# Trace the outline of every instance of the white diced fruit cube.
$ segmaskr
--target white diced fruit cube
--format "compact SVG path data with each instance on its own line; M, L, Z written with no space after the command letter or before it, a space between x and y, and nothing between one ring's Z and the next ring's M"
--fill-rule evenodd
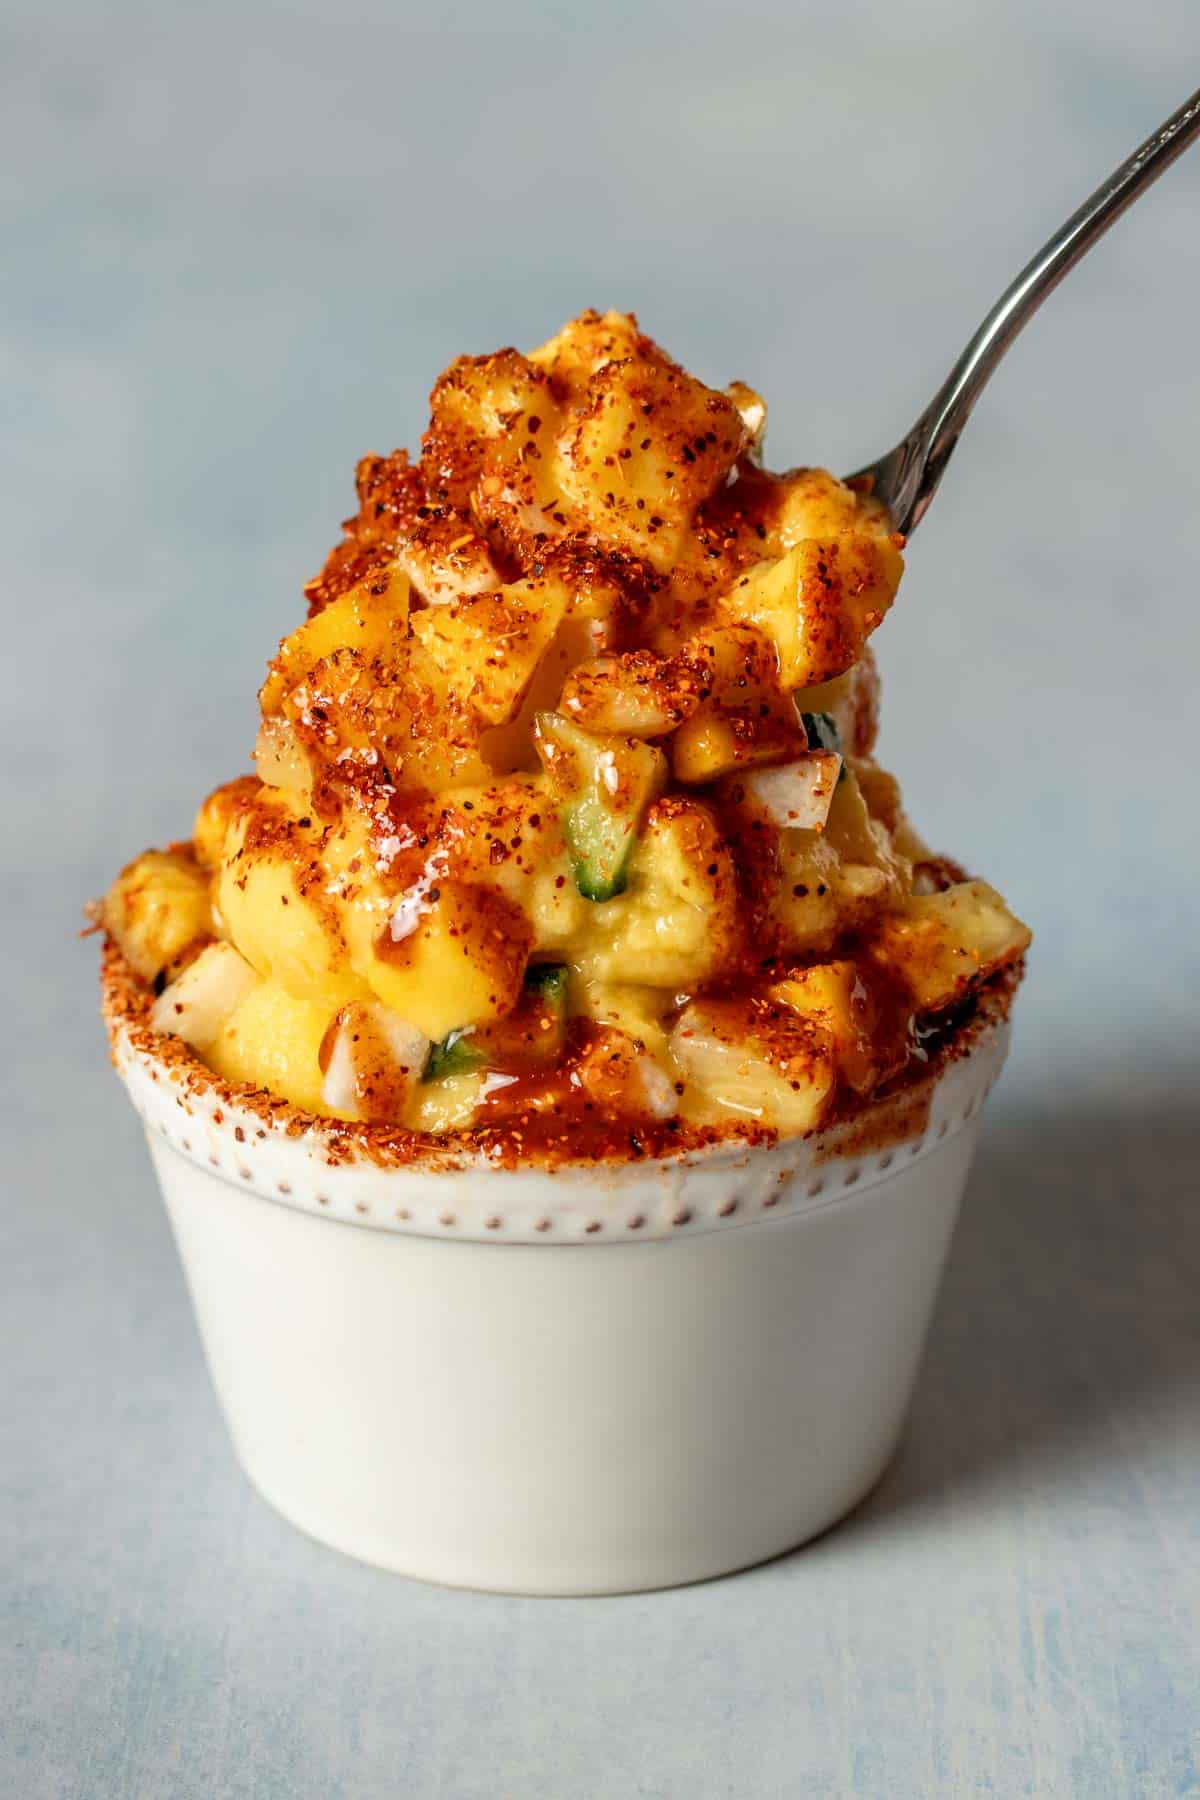
M158 1030L178 1037L202 1053L211 1046L234 1009L260 980L256 972L231 944L218 942L208 945L157 998L151 1012L151 1024Z

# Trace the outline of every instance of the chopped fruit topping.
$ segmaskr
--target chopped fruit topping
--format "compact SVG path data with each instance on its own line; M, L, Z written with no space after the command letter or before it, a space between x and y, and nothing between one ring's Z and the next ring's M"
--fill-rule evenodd
M98 916L145 996L154 1029L182 1040L219 1075L344 1120L488 1142L488 1132L613 1138L638 1155L639 1133L810 1132L918 1066L919 1033L945 1029L1022 955L1030 936L994 891L933 854L905 816L896 782L874 759L879 687L870 641L898 590L904 549L881 505L817 468L774 474L762 465L766 404L742 381L715 388L687 373L625 314L585 312L539 350L458 358L435 384L421 457L368 455L357 466L357 507L265 674L253 774L216 788L198 811L192 843L140 856L117 877Z

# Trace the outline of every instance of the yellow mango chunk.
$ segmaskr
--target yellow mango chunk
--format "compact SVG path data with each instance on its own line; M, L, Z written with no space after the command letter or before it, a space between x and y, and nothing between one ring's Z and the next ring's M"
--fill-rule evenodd
M891 606L903 569L903 557L889 538L847 533L841 537L803 540L777 560L760 563L737 582L721 604L728 617L757 625L773 639L779 658L781 681L789 690L826 683L845 672L862 656L866 641Z
M767 633L751 624L739 623L705 629L688 639L673 660L673 666L687 673L697 704L669 741L674 778L689 785L711 781L733 771L786 761L801 754L807 745L794 703L781 686L778 651Z
M671 1037L671 1051L684 1076L716 1112L751 1119L786 1134L807 1133L820 1123L834 1091L836 1069L831 1044L823 1032L813 1030L786 1006L756 999L694 1001L681 1015Z
M668 1063L668 1034L662 1022L665 1014L672 1009L674 996L669 990L623 982L579 983L575 1002L576 1012L600 1025L617 1030L662 1063Z
M831 947L839 928L841 864L837 852L826 842L824 833L782 830L778 842L778 880L770 901L769 918L773 929L772 940L776 948L787 955L818 954Z
M894 887L905 879L906 872L902 860L893 851L888 834L871 816L855 770L844 763L841 777L835 790L825 827L827 839L845 863L858 864L879 869L887 876L889 886Z
M671 741L672 772L677 780L688 785L698 785L715 780L734 771L778 762L800 748L799 734L794 731L739 730L739 722L725 711L712 705L703 705L678 728Z
M282 641L259 696L264 715L277 711L286 693L319 662L344 649L358 650L369 661L400 640L407 624L410 582L396 563L379 570L335 600Z
M469 1071L420 1084L410 1089L403 1122L409 1129L435 1133L443 1133L460 1129L472 1123L484 1094L486 1075L481 1071Z
M635 549L658 567L670 566L696 507L718 488L745 445L748 436L738 409L728 397L700 383L666 358L644 352L604 364L589 380L583 402L569 420L558 440L563 492L598 531Z
M475 442L503 435L514 417L538 410L548 402L541 371L536 367L536 357L526 358L510 348L487 355L458 357L440 376L431 394L431 433L436 453L451 439Z
M844 959L809 966L770 988L770 994L827 1035L833 1044L840 1073L857 1092L867 1093L880 1079L891 1046L883 1040L879 1010L854 961Z
M975 983L1021 955L1031 942L1031 932L1010 910L1000 894L986 882L969 880L932 895L913 895L900 911L887 913L876 921L865 941L868 953L903 983L918 1007L928 1010L944 1006L963 996Z
M385 924L370 947L358 946L358 965L374 993L391 1009L435 1042L454 1029L496 1019L511 1011L519 996L533 936L523 910L493 888L475 884L447 883L430 892L427 909L413 914L408 902L401 902L391 926ZM393 937L396 923L402 923L403 936Z
M577 667L563 688L558 708L570 719L588 731L621 736L654 737L666 734L694 712L698 703L696 684L674 658L670 660L645 649L588 661Z
M127 865L110 888L103 902L103 923L136 974L149 982L170 966L197 941L213 937L210 876L189 851L148 851Z
M562 582L532 577L492 593L430 608L413 616L413 641L419 656L416 668L433 689L453 693L461 705L487 726L502 726L515 717L542 659L556 635L569 607L569 596Z
M233 824L257 799L261 791L260 782L254 776L242 776L211 791L200 806L193 827L192 847L199 862L207 869L214 869L223 861L228 833Z
M575 606L566 616L539 660L516 713L507 723L485 729L479 737L479 751L490 771L500 775L532 771L540 766L535 748L534 729L538 713L554 709L570 671L593 654L593 621L581 616Z
M809 468L793 472L784 483L774 528L781 549L791 549L803 540L837 537L875 522L869 514L864 518L864 500L844 483L823 469ZM880 517L878 523L880 531L886 530L886 522Z
M546 520L561 504L553 479L553 459L542 452L557 430L558 409L543 373L515 350L507 349L485 357L458 357L433 388L430 428L424 440L424 460L441 500L472 512L477 520L518 542L523 531L545 535Z
M205 1060L214 1071L226 1079L272 1090L306 1111L320 1113L333 1111L323 1102L320 1048L331 1017L327 1007L298 997L274 980L260 982L237 1005L205 1052Z
M613 899L592 908L580 939L566 950L570 961L589 980L683 989L710 979L733 961L738 937L736 878L732 859L708 808L688 798L670 797L651 806L629 863L627 888Z
M528 355L528 361L549 377L552 387L573 403L580 399L593 375L608 362L633 356L637 352L641 336L634 316L611 311L602 314L590 309L570 322L556 335Z
M248 851L240 847L245 836L244 824L235 825L230 834L226 857L216 881L216 905L226 930L241 954L266 978L275 979L295 995L326 1007L327 1013L356 998L365 997L364 984L353 971L342 928L344 909L325 890L325 879L312 879L312 868L294 855L292 841L270 842Z

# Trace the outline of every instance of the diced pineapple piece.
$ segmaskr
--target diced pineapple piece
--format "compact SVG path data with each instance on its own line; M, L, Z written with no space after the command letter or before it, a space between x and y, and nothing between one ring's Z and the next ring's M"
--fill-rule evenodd
M490 594L431 608L413 616L413 639L436 674L437 685L452 691L477 719L491 726L505 725L517 713L539 663L561 626L569 605L569 596L561 581L532 577Z
M833 538L803 540L778 560L761 563L741 577L722 602L729 618L750 622L766 632L777 646L782 684L792 689L828 682L850 668L862 655L868 635L877 627L891 605L903 568L903 557L889 538L849 535Z
M787 979L771 987L770 994L829 1036L833 1044L840 1073L857 1092L868 1093L891 1067L903 1062L904 1050L897 1030L887 1033L876 1001L854 962L846 959L813 965L795 972Z
M359 1119L384 1122L399 1120L411 1091L419 1083L429 1049L428 1037L379 1002L351 1002L338 1012L323 1041L321 1057L324 1073L322 1093L325 1105L332 1111Z
M157 998L150 1014L151 1025L157 1030L180 1038L201 1053L206 1053L232 1012L258 983L259 975L230 943L216 942L209 944Z
M697 801L671 795L651 807L630 861L627 890L608 904L566 954L587 980L683 988L696 986L732 965L738 940L738 893L732 857L709 810Z
M660 354L639 354L603 365L589 380L583 404L570 416L559 438L560 480L565 493L597 532L628 546L660 568L671 566L696 507L718 487L746 444L746 431L736 405L724 395L703 385Z
M331 1018L326 1007L294 995L275 979L258 982L228 1017L219 1033L205 1052L205 1060L215 1072L226 1079L273 1091L306 1111L317 1113L330 1111L323 1098L320 1047Z
M129 864L112 884L103 903L103 923L134 972L145 980L153 980L198 942L213 937L210 877L189 850L148 851Z
M357 946L356 962L378 998L434 1041L444 1038L452 1029L496 1019L509 1012L519 997L533 934L523 910L494 888L476 884L447 882L428 893L426 908L413 916L402 900L392 919L401 923L402 935L392 936L396 924L384 926L364 956L362 944Z
M686 1078L718 1112L744 1117L786 1134L805 1134L820 1124L834 1090L836 1071L831 1042L827 1035L796 1015L789 1007L769 1000L737 999L693 1002L682 1014L671 1036L671 1050Z
M940 1008L963 996L975 983L1021 955L1031 942L1031 931L1013 915L998 892L983 881L967 881L933 894L912 896L900 911L887 913L876 921L866 941L867 952L904 984L919 1008Z
M285 695L318 663L344 649L356 650L368 661L400 641L407 625L410 581L398 564L385 565L315 615L282 642L259 696L264 716L279 710Z
M281 822L278 836L246 849L245 821L237 821L230 830L226 856L216 881L216 905L226 930L243 955L265 977L276 979L294 994L324 1006L327 1013L364 994L364 986L351 967L342 928L341 907L325 890L327 877L317 864L303 862L294 837Z

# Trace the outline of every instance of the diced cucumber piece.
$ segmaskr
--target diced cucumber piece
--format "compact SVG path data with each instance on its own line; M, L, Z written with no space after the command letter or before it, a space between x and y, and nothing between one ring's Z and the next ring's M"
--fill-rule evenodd
M800 714L810 749L820 749L841 753L840 733L834 715L823 712ZM843 760L837 778L839 786L847 777L847 765Z
M823 749L828 751L841 752L840 736L835 718L831 714L820 712L815 713L803 712L801 717L810 749Z
M555 1060L561 1051L566 1032L568 968L562 964L540 964L527 967L522 995L512 1012L487 1024L453 1030L431 1048L421 1080L429 1083L487 1068L516 1068Z
M661 750L637 739L590 734L560 714L548 713L538 715L536 735L539 758L565 795L561 819L576 887L585 899L604 902L624 891L629 861L645 808L665 784L666 760Z
M622 823L593 795L586 795L563 813L563 829L572 860L572 874L580 894L591 902L609 901L625 889L629 859L637 836L636 828Z
M530 964L526 971L524 983L526 990L536 995L556 1016L565 1017L567 994L568 970L565 964Z
M425 1083L473 1071L481 1067L485 1059L481 1051L471 1042L469 1028L454 1029L431 1047L421 1079Z
M530 965L526 970L524 996L508 1022L502 1021L489 1028L487 1034L489 1054L494 1048L495 1058L501 1067L544 1066L556 1062L565 1050L568 1024L568 967L563 964Z

